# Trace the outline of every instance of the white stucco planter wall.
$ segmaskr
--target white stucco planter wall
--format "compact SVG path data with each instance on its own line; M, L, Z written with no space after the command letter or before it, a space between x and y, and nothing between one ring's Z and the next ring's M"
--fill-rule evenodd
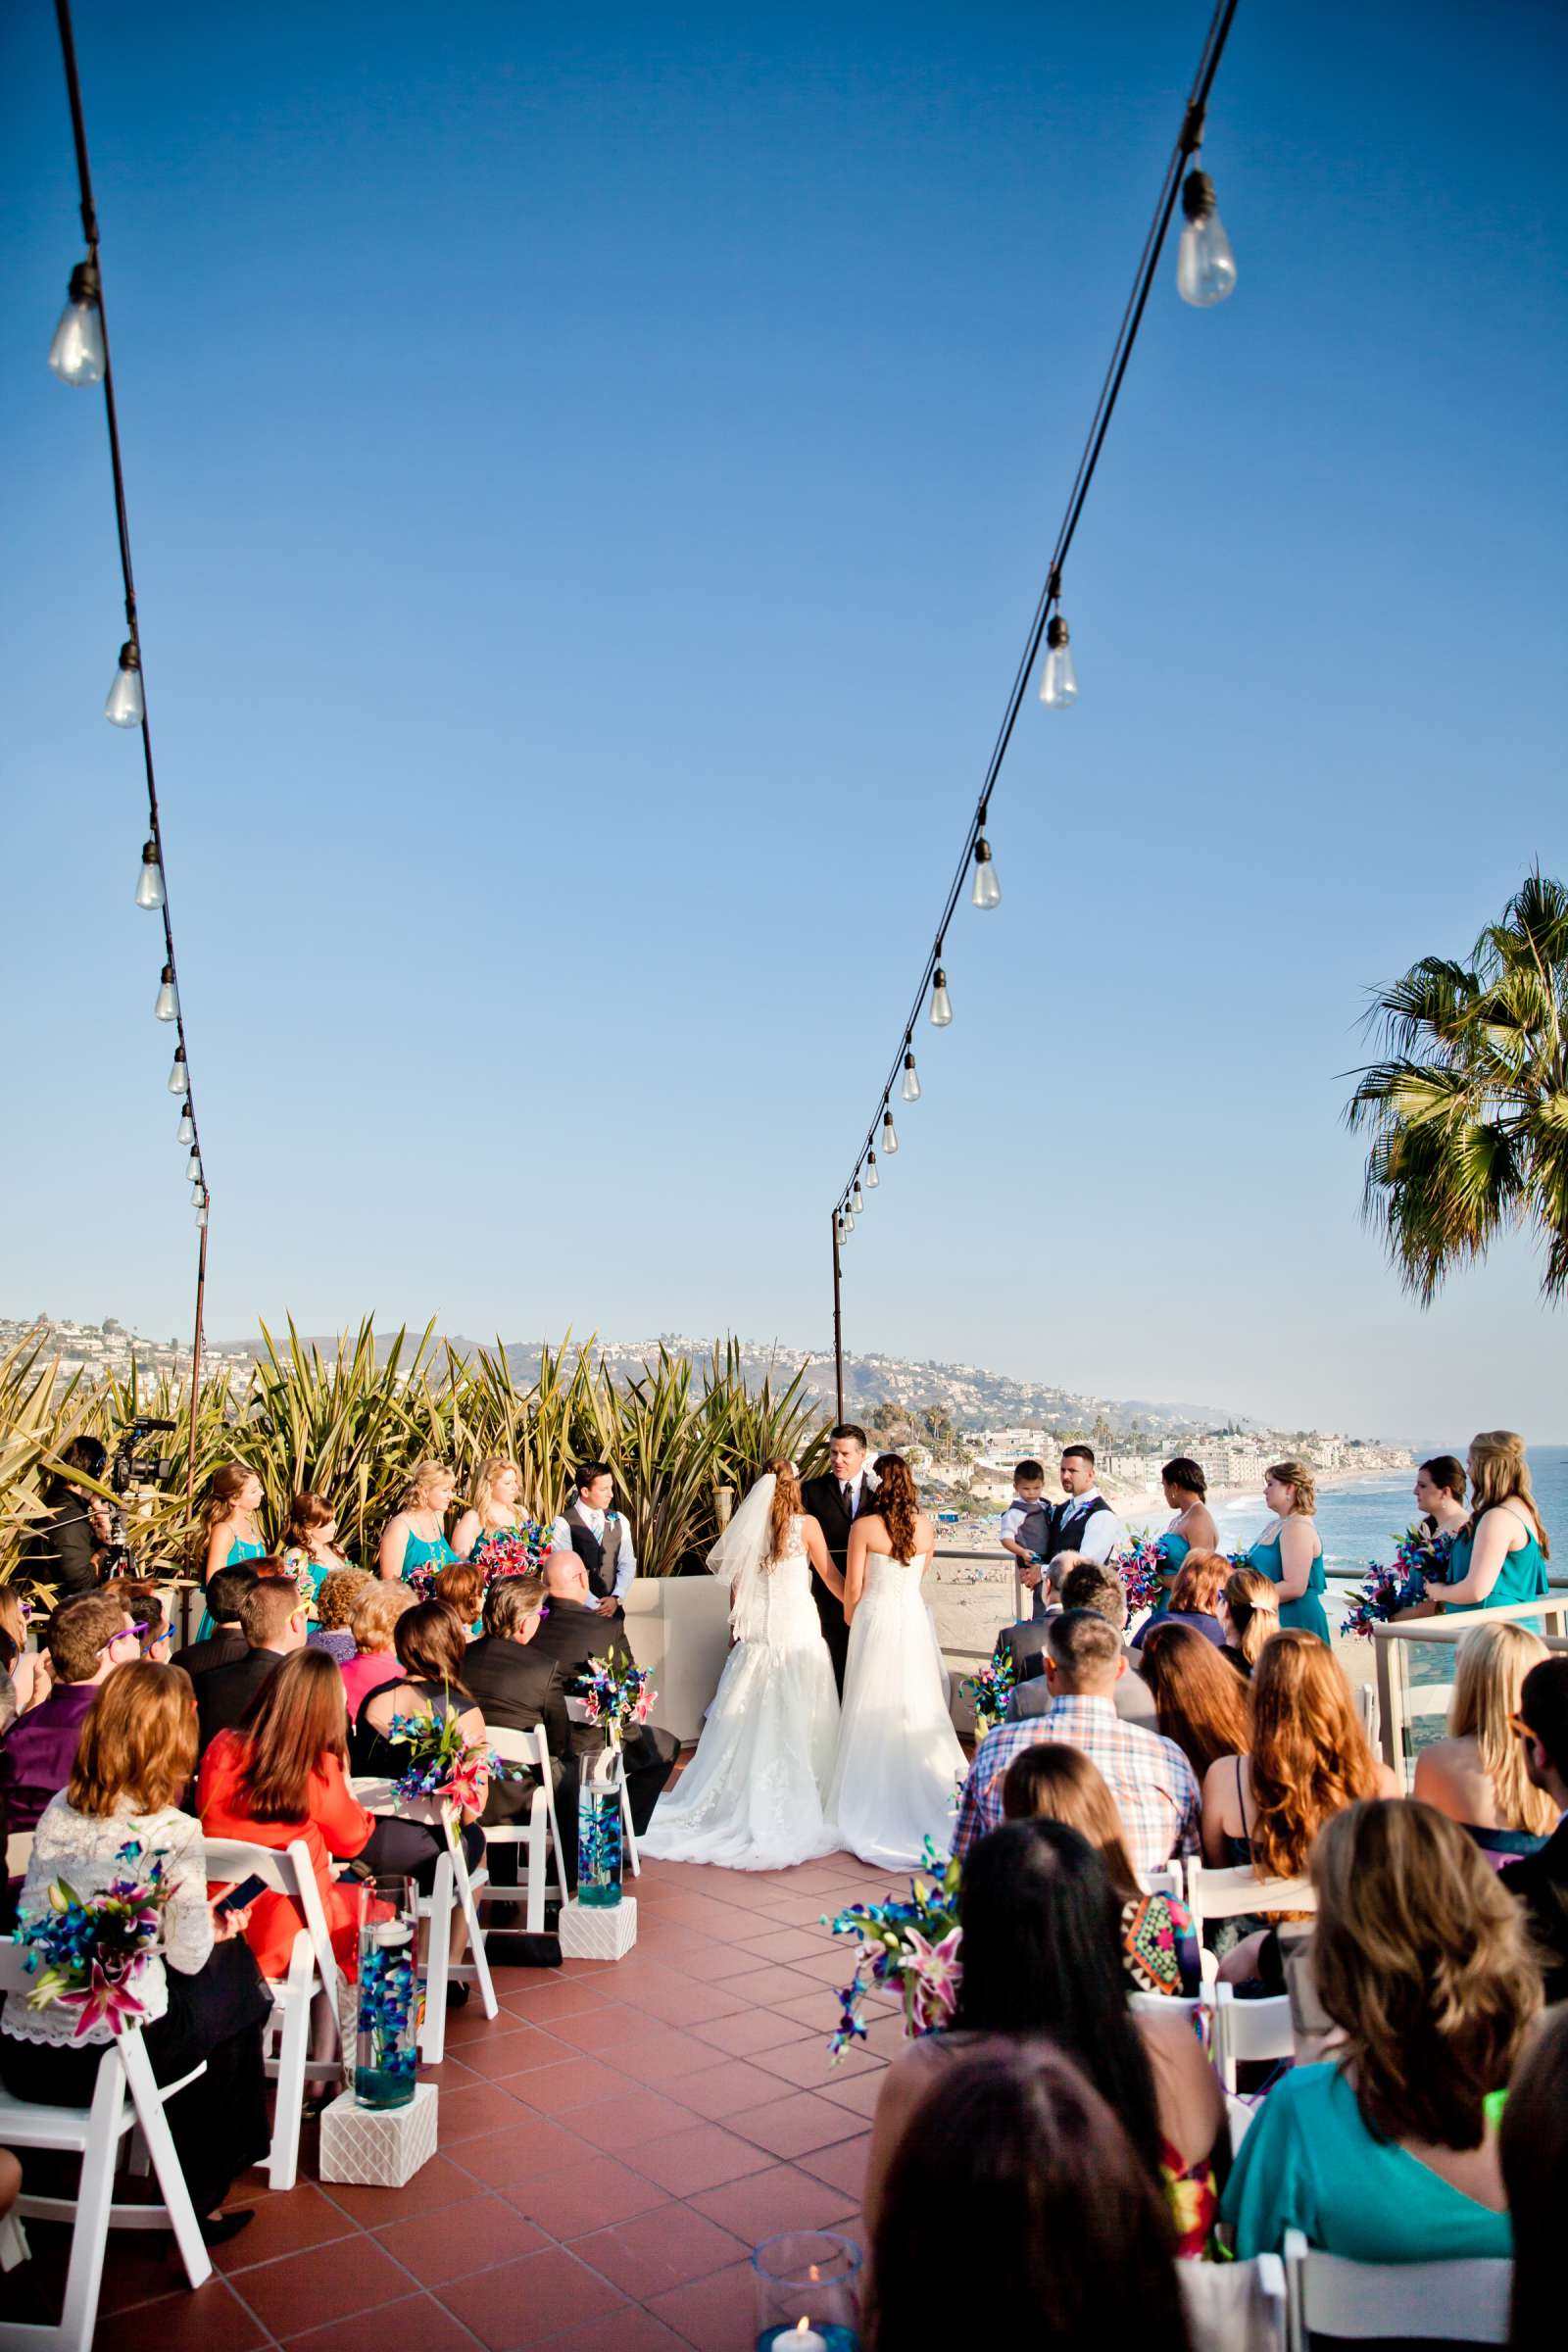
M728 1654L729 1586L723 1579L705 1575L696 1577L635 1579L626 1599L626 1634L636 1663L651 1672L656 1694L649 1719L689 1742L700 1736L704 1716L713 1696Z

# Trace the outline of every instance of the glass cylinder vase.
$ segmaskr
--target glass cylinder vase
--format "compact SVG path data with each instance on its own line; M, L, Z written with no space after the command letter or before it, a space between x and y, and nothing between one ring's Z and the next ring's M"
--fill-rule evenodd
M788 2352L791 2346L806 2352L858 2352L861 2255L854 2241L829 2231L797 2231L774 2236L755 2248L752 2260L756 2292L756 2352Z
M617 1748L612 1745L591 1767L584 1767L579 1788L577 1902L585 1908L607 1908L618 1905L622 1898L622 1829Z
M417 1888L410 1877L384 1877L363 1882L359 1894L358 1984L355 2093L359 2105L383 2109L409 2104L415 2093L418 2056L416 2042L421 1989L417 1962Z

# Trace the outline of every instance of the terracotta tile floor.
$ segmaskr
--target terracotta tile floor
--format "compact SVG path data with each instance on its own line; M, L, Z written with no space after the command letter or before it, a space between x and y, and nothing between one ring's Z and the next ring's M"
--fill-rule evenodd
M743 2352L755 2335L748 2254L759 2239L790 2228L857 2230L868 2123L891 2034L830 2070L825 2049L849 1957L813 1922L893 1885L892 1877L843 1856L787 1873L743 1874L650 1862L631 1886L639 1904L639 1943L620 1964L567 1962L562 1971L494 1970L502 2014L490 2025L471 2009L453 2018L441 2069L440 2154L402 2191L319 2184L308 2129L298 2187L275 2197L253 2173L237 2192L258 2206L256 2223L215 2258L218 2276L193 2295L149 2239L111 2238L96 2342L120 2352L457 2352L457 2348ZM36 2261L0 2281L8 2318L52 2317L64 2233L31 2227Z

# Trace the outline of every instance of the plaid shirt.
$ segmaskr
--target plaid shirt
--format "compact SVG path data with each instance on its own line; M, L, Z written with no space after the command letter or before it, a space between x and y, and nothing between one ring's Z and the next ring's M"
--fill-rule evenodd
M1041 1740L1053 1740L1078 1747L1102 1772L1120 1814L1134 1867L1141 1876L1167 1863L1173 1855L1199 1852L1199 1788L1188 1758L1170 1740L1120 1719L1109 1697L1074 1693L1055 1696L1042 1715L997 1726L980 1743L961 1795L953 1851L961 1859L977 1839L1002 1821L1002 1783L1014 1757Z

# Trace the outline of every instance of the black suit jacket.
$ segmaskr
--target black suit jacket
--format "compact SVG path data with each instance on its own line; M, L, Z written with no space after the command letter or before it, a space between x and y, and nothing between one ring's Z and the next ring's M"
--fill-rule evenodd
M464 1684L483 1714L487 1725L528 1734L544 1723L551 1756L564 1757L570 1751L570 1726L564 1703L564 1677L558 1661L535 1654L538 1637L527 1644L486 1637L469 1645L465 1661Z
M597 1612L564 1600L551 1599L548 1611L524 1655L532 1659L537 1670L548 1663L559 1671L563 1699L592 1656L608 1657L613 1648L626 1655L626 1646L620 1621L602 1618ZM580 1756L598 1757L604 1750L604 1732L596 1726L568 1723L569 1750Z
M214 1668L200 1676L195 1685L201 1753L205 1751L219 1733L235 1727L258 1690L281 1662L281 1654L270 1649L249 1649L233 1664Z
M846 1565L851 1519L845 1508L839 1483L829 1474L802 1482L803 1508L819 1522L830 1556L842 1572ZM856 1519L875 1513L877 1506L875 1492L862 1479Z
M248 1645L243 1632L236 1625L220 1631L206 1639L187 1645L175 1653L171 1662L180 1667L193 1679L221 1667L233 1664L247 1655Z

